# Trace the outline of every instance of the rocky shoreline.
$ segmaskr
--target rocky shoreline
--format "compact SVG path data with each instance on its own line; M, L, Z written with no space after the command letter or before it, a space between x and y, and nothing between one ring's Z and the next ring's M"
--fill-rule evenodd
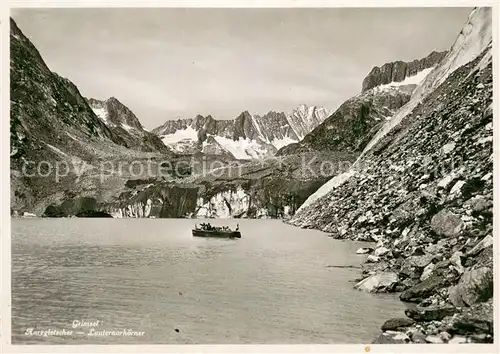
M493 343L493 111L492 107L493 83L491 59L491 47L487 47L476 59L458 68L393 128L364 153L348 177L298 211L289 223L295 226L318 229L330 233L333 238L377 242L373 250L360 250L359 253L369 253L363 266L361 277L355 286L357 290L376 293L385 292L400 293L400 299L409 304L404 317L387 319L374 343L390 344L407 343Z
M370 252L362 269L362 278L355 286L358 290L370 292L400 292L400 300L409 304L405 311L406 317L388 319L381 326L382 333L372 342L381 344L416 343L493 343L493 256L492 251L493 239L491 235L487 235L481 241L462 245L454 242L442 242L439 246L444 253L424 253L432 250L428 247L420 252L421 248L414 251L415 255L407 257L403 262L399 271L394 271L390 265L400 261L394 259L395 250L389 251L380 241L377 248ZM446 260L444 252L453 254ZM417 283L406 290L406 284Z

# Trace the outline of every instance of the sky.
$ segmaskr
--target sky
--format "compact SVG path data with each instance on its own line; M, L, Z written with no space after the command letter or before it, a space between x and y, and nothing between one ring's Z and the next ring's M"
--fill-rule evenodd
M471 8L285 8L266 9L154 8L103 8L69 9L15 9L10 13L22 31L34 44L51 70L71 80L84 96L103 100L114 96L132 110L148 130L169 120L210 114L217 119L233 119L243 111L261 115L271 110L289 112L301 104L325 106L333 111L344 101L360 92L363 79L373 67L397 60L409 61L427 56L433 50L442 51L450 48L466 21Z

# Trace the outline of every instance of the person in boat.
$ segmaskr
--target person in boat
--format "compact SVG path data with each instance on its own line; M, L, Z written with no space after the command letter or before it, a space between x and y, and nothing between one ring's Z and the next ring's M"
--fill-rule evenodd
M235 231L239 231L239 224L237 224Z

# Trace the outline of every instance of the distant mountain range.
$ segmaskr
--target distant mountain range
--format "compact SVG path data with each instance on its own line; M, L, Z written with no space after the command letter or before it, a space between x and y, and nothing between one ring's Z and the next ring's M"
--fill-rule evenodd
M253 159L273 155L282 147L299 141L329 116L331 112L324 107L308 106L303 104L289 113L271 111L262 116L251 114L247 111L242 112L237 118L230 120L216 120L211 115L203 116L199 115L191 119L168 120L162 125L151 131L160 137L166 146L170 147L174 152L186 154L201 152L209 154L226 154L231 155L238 159Z

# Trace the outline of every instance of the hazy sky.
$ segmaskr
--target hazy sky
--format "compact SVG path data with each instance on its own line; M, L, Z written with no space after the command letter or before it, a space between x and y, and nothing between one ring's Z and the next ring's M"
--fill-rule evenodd
M360 92L362 80L374 66L397 60L407 61L424 57L434 50L448 50L467 20L470 8L280 9L164 9L34 9L12 10L12 16L20 28L39 50L50 69L74 82L84 96L105 99L113 95L134 111L146 128L153 128L168 119L187 118L200 114L222 119L234 118L245 109L254 114L264 114L270 110L289 112L301 103L322 105L335 110L344 100Z

